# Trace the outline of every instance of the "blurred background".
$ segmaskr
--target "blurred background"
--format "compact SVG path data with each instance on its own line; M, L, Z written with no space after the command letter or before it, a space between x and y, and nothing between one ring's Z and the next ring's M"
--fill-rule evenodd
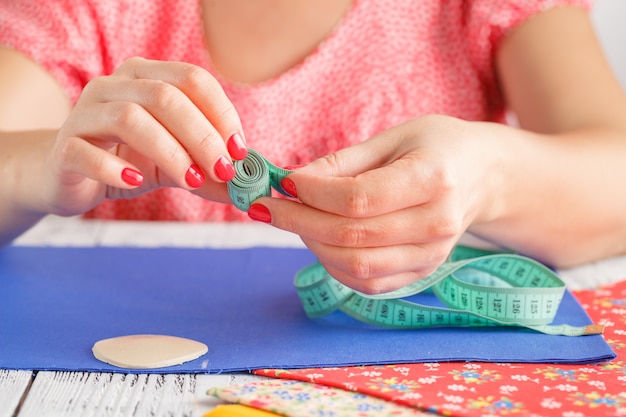
M626 0L595 0L595 4L592 16L598 35L610 62L612 65L622 85L626 90Z

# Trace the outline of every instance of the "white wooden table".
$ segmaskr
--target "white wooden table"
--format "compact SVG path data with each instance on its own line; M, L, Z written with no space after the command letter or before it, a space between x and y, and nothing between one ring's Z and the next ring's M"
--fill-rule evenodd
M206 394L207 388L261 378L249 374L189 375L150 375L74 372L37 372L0 370L0 417L115 416L155 416L200 417L220 402ZM298 237L263 224L204 224L153 222L123 222L87 221L76 218L60 218L50 216L17 240L15 245L88 246L135 246L150 247L165 246L235 248L257 246L304 247ZM560 271L560 275L572 289L589 288L626 278L626 257L618 257L572 269ZM467 236L463 243L483 245L480 241Z

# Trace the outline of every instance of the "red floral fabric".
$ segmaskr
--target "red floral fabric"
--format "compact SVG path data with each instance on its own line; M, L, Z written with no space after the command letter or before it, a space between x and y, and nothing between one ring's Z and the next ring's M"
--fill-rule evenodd
M463 362L409 364L332 368L315 368L292 370L269 369L254 371L259 375L312 382L359 392L405 405L438 413L446 416L481 417L504 416L558 416L563 417L610 416L626 416L626 280L595 290L573 292L595 323L605 325L604 338L618 355L614 361L592 365L532 364Z

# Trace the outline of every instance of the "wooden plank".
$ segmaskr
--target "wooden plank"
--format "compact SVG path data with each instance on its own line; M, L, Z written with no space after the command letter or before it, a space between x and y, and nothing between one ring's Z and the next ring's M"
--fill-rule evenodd
M182 375L99 373L77 372L39 372L19 413L19 417L45 417L50 416L79 417L98 417L105 416L128 417L138 416L171 417L199 417L222 402L206 394L207 389L216 386L226 386L230 384L260 378L252 375L200 375L188 374Z
M58 247L73 246L94 246L101 238L102 230L107 223L97 220L83 220L79 217L62 217L50 215L43 219L33 227L14 240L13 244L19 246L54 246Z
M19 415L21 417L70 416L173 416L190 417L194 415L193 403L195 380L194 375L162 375L72 372L39 372Z
M4 370L0 370L0 417L12 417L15 413L19 405L21 400L26 393L33 377L33 373L28 371Z

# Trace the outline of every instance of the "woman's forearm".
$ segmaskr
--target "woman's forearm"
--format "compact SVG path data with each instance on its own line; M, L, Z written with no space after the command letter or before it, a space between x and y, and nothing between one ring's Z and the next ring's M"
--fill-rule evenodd
M55 132L50 130L27 132L12 132L0 131L0 176L1 180L0 185L0 245L7 244L34 225L49 212L41 198L41 187L43 183L43 170L45 156L53 141Z
M565 267L605 257L626 253L626 164L623 159L626 154L626 133L618 129L592 128L555 135L541 135L503 126L487 126L494 134L499 135L502 142L502 175L500 190L495 190L490 202L485 203L489 217L470 226L469 231L544 261L554 266Z

